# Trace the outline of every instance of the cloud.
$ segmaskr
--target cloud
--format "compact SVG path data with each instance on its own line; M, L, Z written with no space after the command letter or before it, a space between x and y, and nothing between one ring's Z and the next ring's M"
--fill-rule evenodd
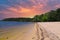
M42 14L43 13L47 12L53 9L60 8L60 0L6 0L6 1L0 0L0 14L2 13L2 15L4 15L6 17L29 17ZM2 18L1 15L0 18ZM1 2L2 1L2 4Z
M60 8L60 4L56 5L55 4L55 8Z

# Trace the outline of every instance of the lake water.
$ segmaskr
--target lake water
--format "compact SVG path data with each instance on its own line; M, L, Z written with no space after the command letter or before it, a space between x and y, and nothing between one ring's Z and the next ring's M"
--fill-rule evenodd
M22 24L23 25L31 24L31 22L13 22L9 21L11 22L7 21L0 21L0 28L6 28L10 27L14 26L12 27L17 26L15 27L20 26L20 28Z
M16 40L17 36L19 40L20 39L19 36L19 34L21 38L24 34L25 36L25 32L26 33L30 34L27 32L31 31L32 28L33 30L34 24L35 23L29 22L13 22L9 21L11 22L7 21L0 21L0 40L6 40L8 37L8 40L14 40L12 39Z
M32 32L34 34L34 32L36 33L35 31L36 31L35 28L36 28L36 26L35 23L32 22L13 22L13 21L11 22L11 21L0 21L0 40L6 40L8 36L8 40L15 40L17 38L17 39L20 39L20 37L25 38L27 39L27 37L28 37L28 40L29 38L31 39L30 36L33 37ZM56 35L60 38L60 22L39 22L37 23L39 25L39 27L41 27L44 28L47 32L50 33L50 32ZM51 34L49 34L51 36ZM23 35L25 36L23 37ZM29 35L29 37L28 36ZM19 36L20 35L20 36ZM32 36L31 35L32 35ZM35 36L35 35L34 36ZM26 37L27 36L27 37Z

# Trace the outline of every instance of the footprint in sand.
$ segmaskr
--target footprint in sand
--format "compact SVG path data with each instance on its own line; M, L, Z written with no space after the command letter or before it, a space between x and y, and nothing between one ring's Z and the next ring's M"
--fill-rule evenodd
M34 39L35 39L35 37L31 38Z

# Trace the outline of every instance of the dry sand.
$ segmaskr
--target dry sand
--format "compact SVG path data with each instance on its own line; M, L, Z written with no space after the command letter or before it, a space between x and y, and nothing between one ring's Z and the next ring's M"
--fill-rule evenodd
M59 37L60 39L59 35L60 35L59 29L60 30L59 26L57 29L57 27L60 23L48 23L50 22L45 23L41 22L43 23L34 23L26 25L21 25L25 27L16 27L10 28L6 30L4 29L0 29L0 40L60 40ZM54 31L54 29L55 29L55 30ZM56 32L55 33L55 31L56 31ZM58 33L58 34L57 35L57 33Z
M45 28L45 30L48 34L49 37L54 39L50 39L52 40L60 40L60 22L40 22L38 23L40 28L41 26L44 30Z

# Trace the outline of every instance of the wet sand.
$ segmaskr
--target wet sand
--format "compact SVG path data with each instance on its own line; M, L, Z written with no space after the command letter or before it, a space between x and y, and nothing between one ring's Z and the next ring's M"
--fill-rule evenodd
M52 32L46 30L46 28L45 28L39 23L32 23L30 24L26 25L28 24L22 25L20 25L24 27L18 27L20 26L9 28L5 29L1 29L0 27L0 40L60 40L59 37Z

